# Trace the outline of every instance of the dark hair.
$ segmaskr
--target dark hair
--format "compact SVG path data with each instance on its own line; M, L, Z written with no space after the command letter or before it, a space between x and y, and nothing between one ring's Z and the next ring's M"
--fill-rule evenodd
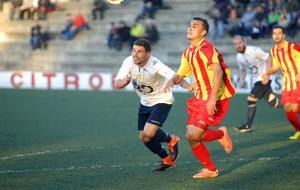
M274 30L275 29L281 29L284 35L285 33L285 28L279 25L275 25L275 27L274 25L272 29Z
M209 25L206 19L199 17L193 17L192 21L193 20L196 20L201 21L204 28L207 32L205 35L209 32Z
M151 52L151 44L147 39L141 38L136 40L135 40L133 45L142 46L145 48L146 52Z

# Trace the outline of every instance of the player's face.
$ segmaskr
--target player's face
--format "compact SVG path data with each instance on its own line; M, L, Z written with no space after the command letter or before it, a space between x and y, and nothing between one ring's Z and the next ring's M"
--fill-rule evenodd
M135 64L139 66L144 66L147 62L149 58L150 54L150 52L147 52L143 46L140 46L134 45L132 51L132 56Z
M195 40L202 39L205 35L207 32L203 26L203 25L202 21L196 20L192 20L187 30L187 36L186 34L187 39L192 41Z
M241 39L239 38L237 38L233 40L234 48L235 46L236 51L240 53L244 53L245 49L246 45L245 47L245 42Z
M273 28L273 32L272 36L275 43L280 43L284 40L285 36L285 35L282 30L281 28L275 28L274 30Z

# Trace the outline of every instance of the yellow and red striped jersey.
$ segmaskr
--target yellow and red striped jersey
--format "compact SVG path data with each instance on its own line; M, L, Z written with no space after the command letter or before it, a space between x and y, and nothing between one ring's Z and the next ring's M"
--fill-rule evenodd
M190 46L184 51L182 55L180 68L177 72L178 75L188 77L192 74L193 75L196 88L195 95L198 99L204 100L208 100L212 89L213 81L213 71L211 68L211 64L220 64L223 71L223 78L221 86L218 92L218 99L221 100L232 97L235 93L235 90L231 82L230 75L230 70L224 62L222 56L214 46L207 40L203 39L203 40L196 44L197 45Z
M300 73L300 47L298 44L285 41L284 44L283 48L277 48L275 45L271 50L271 54L274 66L280 66L282 73L282 91L289 91L297 89L296 75Z

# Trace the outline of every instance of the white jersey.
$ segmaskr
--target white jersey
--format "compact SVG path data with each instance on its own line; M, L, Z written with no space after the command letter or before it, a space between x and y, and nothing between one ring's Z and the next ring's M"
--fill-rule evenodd
M268 53L264 52L261 48L253 46L246 46L245 52L243 54L241 53L237 53L236 57L240 70L245 69L247 69L254 79L254 83L258 81L262 81L262 79L261 75L265 73L267 68L267 62L269 55Z
M164 64L159 60L155 57L151 56L150 57L146 65L142 67L137 66L134 62L131 55L124 60L122 65L116 77L116 80L123 79L127 76L131 77L132 81L131 82L137 93L141 99L141 104L145 106L152 106L156 104L161 103L171 104L175 101L172 93L172 91L164 92L164 88L166 84L171 78L175 76L175 72Z

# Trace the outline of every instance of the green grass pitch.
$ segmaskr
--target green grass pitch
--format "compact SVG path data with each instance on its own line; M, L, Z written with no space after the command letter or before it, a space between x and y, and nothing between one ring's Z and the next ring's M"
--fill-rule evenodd
M169 132L177 134L181 137L180 154L176 166L163 173L151 173L151 169L158 164L159 158L148 151L139 140L137 128L137 109L140 101L134 92L94 92L62 91L0 90L0 190L30 189L43 190L62 189L81 190L86 189L121 190L126 189L131 190L135 189L188 190L199 189L228 190L251 190L260 189L281 190L286 189L295 190L300 188L300 142L292 142L287 138L294 133L293 129L285 118L284 113L281 109L275 110L271 108L264 102L259 102L256 120L253 127L254 131L250 134L239 134L233 130L233 126L240 124L246 119L246 95L237 95L232 99L229 113L223 122L228 128L234 143L234 148L232 154L228 156L217 142L207 143L211 156L219 170L220 176L214 179L202 180L192 179L192 175L202 168L193 155L184 137L186 116L185 105L186 100L191 94L179 93L175 94L176 101L163 128Z

